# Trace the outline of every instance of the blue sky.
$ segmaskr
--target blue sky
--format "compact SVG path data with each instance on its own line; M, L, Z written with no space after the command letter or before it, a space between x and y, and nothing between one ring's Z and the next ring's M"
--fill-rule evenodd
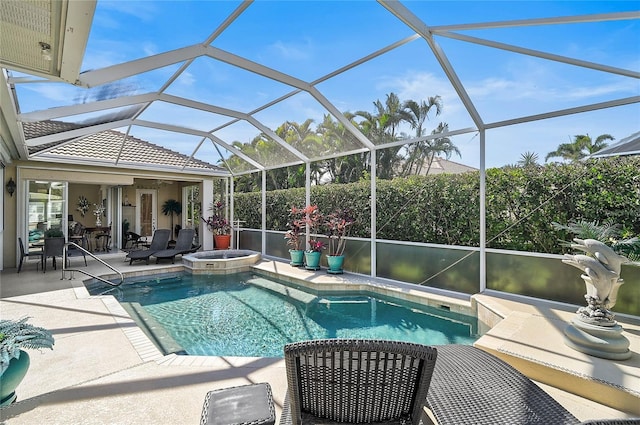
M411 30L375 1L256 1L213 42L212 46L309 82L413 34ZM443 50L485 123L640 95L639 79L605 73L436 36L435 40ZM98 1L82 70L100 68L204 42L240 3L227 1ZM425 41L418 39L315 86L341 111L373 110L373 102L394 91L402 99L422 100L440 94L444 104L443 114L428 121L429 131L443 121L453 130L474 125ZM466 35L635 71L640 71L640 20L462 31ZM487 131L487 167L516 163L524 151L537 152L542 163L546 154L578 134L598 135L608 133L618 140L640 130L640 105L627 106ZM430 26L601 13L638 11L638 1L494 1L406 1L404 6ZM293 90L289 86L260 77L210 58L198 58L165 92L247 113ZM301 93L254 115L258 120L273 129L286 120L302 122L309 117L319 123L327 111L307 93ZM23 112L80 102L93 94L59 84L31 84L18 88ZM229 121L228 117L154 104L141 118L209 131ZM131 134L189 155L201 138L134 127ZM177 64L126 80L123 85L134 94L155 91L179 68ZM451 160L479 167L479 138L474 132L451 138L463 154ZM222 140L247 142L260 131L242 122L215 132ZM209 146L195 154L200 159L217 162L217 153Z

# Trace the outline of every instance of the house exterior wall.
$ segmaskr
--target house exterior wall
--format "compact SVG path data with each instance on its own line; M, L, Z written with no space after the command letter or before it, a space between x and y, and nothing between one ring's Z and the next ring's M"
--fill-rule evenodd
M68 214L72 214L75 221L79 221L86 226L95 225L95 218L89 210L83 218L76 209L79 196L84 195L91 205L99 202L102 195L98 189L102 186L122 186L125 193L132 199L135 195L135 188L152 187L157 190L158 228L171 228L171 217L163 215L161 211L162 204L169 199L182 200L182 186L199 184L204 193L207 187L212 190L212 175L197 174L91 166L28 161L18 161L7 165L4 171L6 182L11 177L17 184L17 191L11 198L5 193L3 206L4 218L4 230L2 234L2 269L15 268L19 261L18 237L22 231L19 227L18 212L24 214L24 198L26 194L25 181L30 180L41 180L70 182L67 197ZM174 224L182 224L182 216L174 216Z

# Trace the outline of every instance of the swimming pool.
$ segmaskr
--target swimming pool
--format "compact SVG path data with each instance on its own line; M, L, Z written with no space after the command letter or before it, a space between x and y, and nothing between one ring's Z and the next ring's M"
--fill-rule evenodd
M162 352L195 355L255 357L282 357L283 345L295 341L323 338L370 338L408 341L430 345L455 343L471 345L477 338L477 320L473 317L365 293L339 294L324 294L269 279L253 273L242 273L233 275L199 275L183 274L125 281L119 288L106 288L99 283L87 284L91 295L113 294Z

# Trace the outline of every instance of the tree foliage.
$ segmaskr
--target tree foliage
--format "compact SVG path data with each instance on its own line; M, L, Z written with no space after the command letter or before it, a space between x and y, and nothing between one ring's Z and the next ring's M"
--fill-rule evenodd
M607 146L606 140L615 140L610 134L603 134L597 137L594 142L587 133L586 135L575 135L573 142L560 144L556 150L547 154L545 158L545 162L554 157L560 157L565 160L576 161L584 158L602 149Z
M394 92L386 95L385 101L375 100L372 111L343 112L344 117L372 143L378 146L407 139L439 134L448 131L448 125L442 122L430 131L426 127L431 115L439 116L443 107L440 96L433 96L421 101L409 100L402 101ZM286 121L276 129L275 134L293 148L310 158L330 157L334 154L356 150L361 144L347 127L327 113L320 124L308 119L301 123ZM447 136L405 144L395 145L376 151L376 173L379 178L386 179L428 172L436 155L443 155L448 159L453 153L461 155L458 149ZM371 173L371 151L314 161L310 164L312 184L356 182ZM274 159L280 161L285 153L283 148L267 134L261 133L248 143L234 142L233 146L249 157L263 164L273 163ZM286 189L305 186L306 167L303 163L266 171L266 190ZM260 173L254 173L236 178L236 189L243 192L260 191ZM229 167L237 171L245 169L244 159L234 155L225 161ZM411 136L401 130L410 129L416 133Z
M559 241L572 238L568 233L554 229L552 223L568 223L574 221L609 222L618 224L621 237L628 238L640 235L640 157L620 157L532 167L509 166L486 170L486 211L487 247L494 248L547 253L561 253L565 251ZM478 171L461 174L446 174L377 180L377 238L383 239L467 246L479 246L480 234L480 188ZM315 185L311 189L311 202L327 213L339 208L348 208L356 216L350 236L369 238L371 229L370 182L363 180L355 183L343 184ZM285 231L290 206L304 206L304 188L267 191L267 229ZM246 221L245 227L261 228L260 193L235 193L236 218Z

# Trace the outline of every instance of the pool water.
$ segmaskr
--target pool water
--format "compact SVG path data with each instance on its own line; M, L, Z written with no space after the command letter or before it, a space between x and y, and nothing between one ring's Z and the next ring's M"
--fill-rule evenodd
M478 338L476 318L439 309L370 296L370 294L324 295L281 283L250 273L232 275L183 275L124 284L120 287L108 290L98 284L88 290L94 295L102 293L114 295L165 354L172 352L191 355L277 357L283 357L283 346L288 343L303 340L325 338L365 338L399 340L431 345L442 344L471 344Z

